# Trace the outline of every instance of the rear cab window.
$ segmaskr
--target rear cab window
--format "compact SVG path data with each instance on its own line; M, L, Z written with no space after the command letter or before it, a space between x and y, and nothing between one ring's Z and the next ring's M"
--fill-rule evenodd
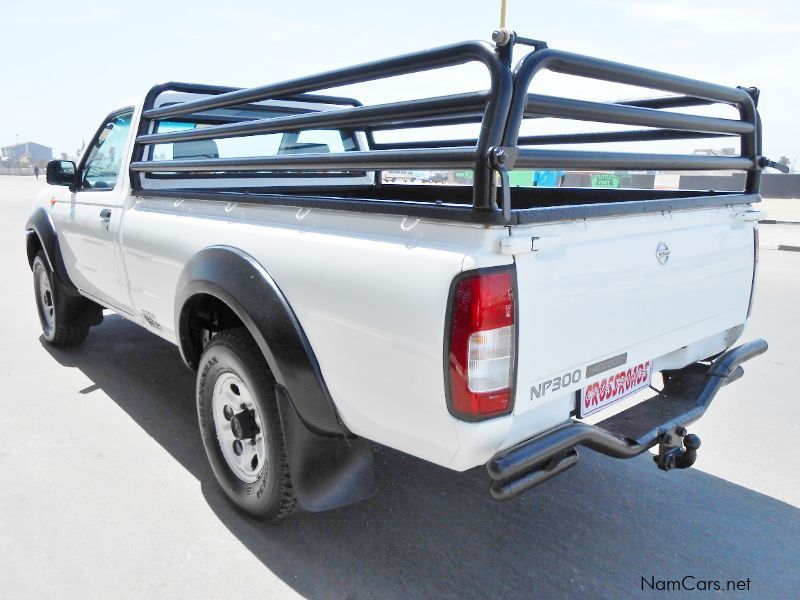
M268 134L261 134L237 138L201 140L153 145L153 160L220 158L240 158L312 153L340 153L357 149L357 144L353 133L339 130L324 130L320 129ZM210 115L204 119L164 121L158 123L155 132L160 133L193 130L220 124ZM283 112L258 113L258 118L269 118L287 116Z

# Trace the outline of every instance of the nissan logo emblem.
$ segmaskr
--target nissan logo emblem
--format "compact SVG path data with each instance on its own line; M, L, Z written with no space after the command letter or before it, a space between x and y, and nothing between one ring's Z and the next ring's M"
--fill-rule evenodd
M670 250L668 246L663 242L659 242L657 246L655 254L658 262L663 265L667 263L669 259L670 254Z

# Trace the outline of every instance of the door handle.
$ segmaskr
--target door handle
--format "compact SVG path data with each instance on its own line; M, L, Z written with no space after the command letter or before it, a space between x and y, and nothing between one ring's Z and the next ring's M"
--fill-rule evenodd
M110 221L111 215L111 210L106 208L100 211L100 215L101 221L106 222Z

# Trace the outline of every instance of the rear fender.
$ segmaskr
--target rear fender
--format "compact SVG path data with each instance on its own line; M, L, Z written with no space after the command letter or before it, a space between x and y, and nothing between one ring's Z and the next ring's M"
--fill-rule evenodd
M200 294L213 296L230 308L249 331L262 352L277 382L277 400L282 419L292 481L299 504L306 510L320 511L357 501L369 496L374 489L371 452L366 442L353 437L340 420L311 346L291 306L271 276L252 256L230 246L212 246L201 251L188 261L179 280L176 297L176 326L182 358L192 368L197 368L202 350L191 328L191 300Z

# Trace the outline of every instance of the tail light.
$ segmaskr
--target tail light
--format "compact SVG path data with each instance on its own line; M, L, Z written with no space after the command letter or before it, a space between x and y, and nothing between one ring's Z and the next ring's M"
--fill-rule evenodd
M514 267L469 274L458 279L451 295L452 300L448 358L449 386L449 407L452 414L464 420L475 421L510 413L513 407L512 385L516 337L515 326Z
M754 247L753 272L751 284L751 290L747 313L747 319L751 316L754 297L757 271L759 258L759 230L757 224L753 230Z

